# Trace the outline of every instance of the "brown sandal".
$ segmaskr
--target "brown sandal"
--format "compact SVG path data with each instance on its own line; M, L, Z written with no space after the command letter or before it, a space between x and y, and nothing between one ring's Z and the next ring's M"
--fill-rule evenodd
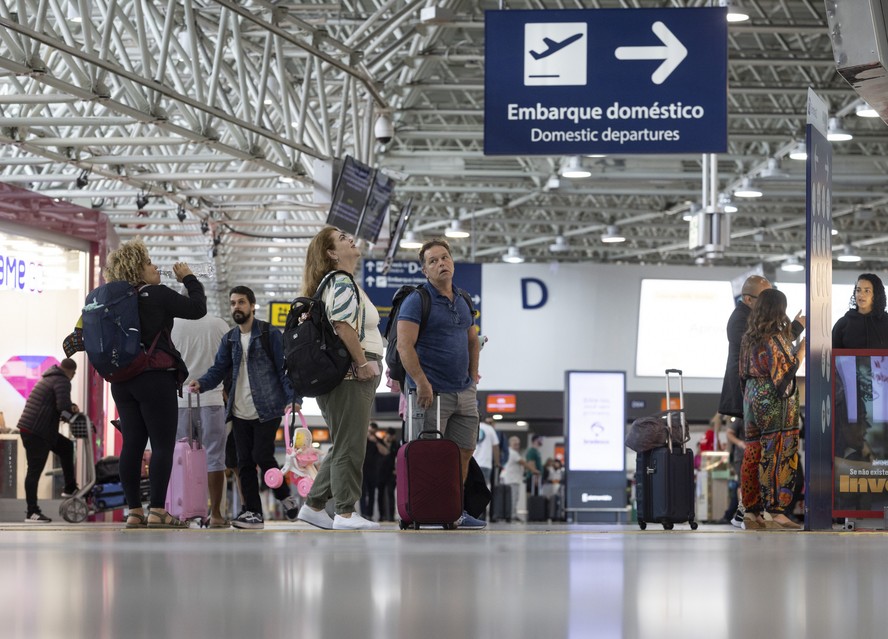
M150 528L177 529L186 529L189 527L187 522L181 520L164 511L159 512L152 510L150 510L147 519L147 527ZM152 521L152 517L157 519Z
M143 528L147 526L147 516L143 513L139 513L130 511L126 516L126 521L125 528L130 529L139 528ZM131 522L130 519L135 519L135 522Z

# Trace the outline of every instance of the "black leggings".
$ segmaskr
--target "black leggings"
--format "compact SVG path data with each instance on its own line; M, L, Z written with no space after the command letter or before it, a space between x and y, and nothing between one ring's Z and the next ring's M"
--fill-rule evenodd
M150 490L149 508L164 509L167 489L172 467L177 428L178 407L177 402L177 375L175 371L147 371L128 381L111 384L111 392L120 416L123 443L120 455L119 472L127 504L130 509L142 508L140 485L143 454L150 439L152 452L149 468Z
M39 511L37 500L37 496L39 480L51 452L58 456L65 481L64 491L70 494L76 490L76 483L74 473L74 447L72 441L67 438L56 433L54 441L51 445L40 436L22 430L21 437L26 452L27 466L27 472L24 483L28 515Z

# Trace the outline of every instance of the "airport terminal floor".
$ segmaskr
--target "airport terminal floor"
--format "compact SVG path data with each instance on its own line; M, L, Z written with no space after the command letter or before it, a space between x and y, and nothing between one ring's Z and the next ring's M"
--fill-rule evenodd
M681 638L870 638L883 636L888 623L888 534L881 532L740 531L730 526L702 525L693 533L685 524L668 533L653 525L645 533L630 525L495 524L483 531L399 531L393 523L371 532L321 531L300 523L270 522L263 531L213 530L123 530L120 524L67 524L54 522L46 525L0 523L0 636L4 639L228 638L279 637L360 639L488 638L525 639L640 637Z

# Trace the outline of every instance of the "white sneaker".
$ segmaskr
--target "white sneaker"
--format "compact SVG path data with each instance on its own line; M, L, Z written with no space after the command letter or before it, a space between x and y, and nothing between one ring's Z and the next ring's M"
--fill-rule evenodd
M326 530L330 530L334 528L334 521L325 510L317 511L314 510L305 503L298 511L298 519L319 528Z
M367 520L356 513L352 513L351 517L347 518L337 514L333 520L333 530L358 530L377 529L381 526L375 522Z

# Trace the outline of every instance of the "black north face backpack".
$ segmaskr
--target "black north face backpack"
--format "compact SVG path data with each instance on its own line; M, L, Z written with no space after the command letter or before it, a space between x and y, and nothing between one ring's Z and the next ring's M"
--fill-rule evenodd
M292 303L287 317L283 334L283 346L285 369L293 387L295 395L305 397L316 397L330 392L342 382L352 363L352 358L340 337L336 334L327 314L322 297L324 288L340 273L348 276L360 301L360 294L352 276L344 271L334 271L325 275L313 297L298 297Z

